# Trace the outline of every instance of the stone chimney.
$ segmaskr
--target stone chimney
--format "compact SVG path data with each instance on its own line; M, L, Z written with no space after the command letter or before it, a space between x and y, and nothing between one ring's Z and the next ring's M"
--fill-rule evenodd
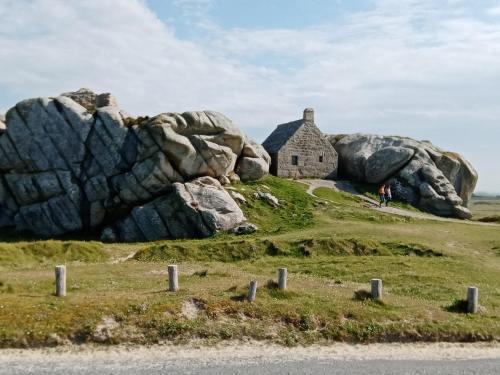
M309 125L313 125L314 123L314 109L312 108L305 108L303 114L303 122Z

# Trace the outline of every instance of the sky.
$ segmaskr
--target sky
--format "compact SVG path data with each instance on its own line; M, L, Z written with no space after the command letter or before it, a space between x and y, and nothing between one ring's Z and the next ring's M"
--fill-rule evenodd
M316 122L324 133L370 133L407 136L431 141L439 147L462 154L479 170L478 190L500 194L500 0L150 0L0 0L0 114L22 99L41 96L50 96L84 87L114 94L122 108L135 115L210 109L224 113L252 137L262 142L277 124L300 118L305 107L314 107Z

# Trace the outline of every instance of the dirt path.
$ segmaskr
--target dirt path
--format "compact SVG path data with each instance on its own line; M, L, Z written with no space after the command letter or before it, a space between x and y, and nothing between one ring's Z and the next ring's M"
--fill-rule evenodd
M450 222L473 225L486 226L499 226L498 224L477 222L473 221L448 218L441 217L421 212L416 212L394 207L380 207L379 202L372 199L359 193L352 184L348 181L341 180L337 181L332 180L310 179L298 180L298 182L308 185L307 193L315 197L314 192L317 188L330 188L336 191L341 191L355 195L367 203L369 208L381 212L406 217L426 220L430 220L446 222Z
M114 346L72 345L50 348L28 349L0 349L0 363L11 362L22 362L28 359L41 362L45 362L52 358L80 360L89 359L105 359L114 360L126 356L128 360L151 359L173 357L183 360L188 360L194 358L204 358L207 362L225 358L236 359L248 358L290 356L296 358L334 358L338 360L365 360L376 359L399 360L436 360L453 359L457 360L474 359L500 359L500 344L495 342L485 343L384 343L362 344L335 343L325 346L316 345L290 348L262 342L228 341L206 346L201 341L185 345L160 344L149 346L120 345Z

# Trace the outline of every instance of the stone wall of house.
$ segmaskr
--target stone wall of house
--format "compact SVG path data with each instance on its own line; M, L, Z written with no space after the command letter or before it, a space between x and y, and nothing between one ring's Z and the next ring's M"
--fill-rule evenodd
M277 160L277 176L281 177L294 178L314 177L317 178L334 178L337 176L338 162L338 157L337 153L330 143L315 125L311 125L306 123L295 133L281 149L276 158L271 158ZM292 156L297 156L298 165L292 165ZM322 161L319 160L321 155Z

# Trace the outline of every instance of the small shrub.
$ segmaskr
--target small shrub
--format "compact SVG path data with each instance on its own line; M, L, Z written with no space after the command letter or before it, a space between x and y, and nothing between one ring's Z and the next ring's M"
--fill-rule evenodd
M205 270L197 271L193 273L193 276L204 277L206 277L208 275L208 271L206 268Z
M316 320L315 322L314 316L312 316L308 314L301 314L299 322L298 327L300 331L311 331L316 329L317 327Z
M279 337L280 335L280 340L283 344L284 345L288 347L292 347L297 346L299 340L294 330L290 329L285 329L281 331L280 330Z

